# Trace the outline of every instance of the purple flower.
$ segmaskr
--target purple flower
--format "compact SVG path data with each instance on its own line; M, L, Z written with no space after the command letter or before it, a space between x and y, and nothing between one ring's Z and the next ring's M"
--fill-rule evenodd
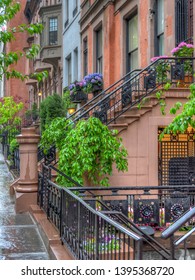
M177 47L173 49L172 49L171 53L173 54L177 53L180 49L181 48Z
M153 62L157 60L158 59L164 58L168 58L168 56L159 56L151 58L151 62Z
M188 45L184 42L181 42L178 46L178 48L182 48L183 47Z
M187 44L186 47L190 48L194 48L195 47L191 44Z

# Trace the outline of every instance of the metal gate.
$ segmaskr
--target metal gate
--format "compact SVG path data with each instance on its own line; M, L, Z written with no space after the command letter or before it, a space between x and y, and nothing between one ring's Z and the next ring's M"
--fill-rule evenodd
M183 134L179 134L179 133L175 135L171 134L169 135L165 135L163 139L159 143L159 185L187 185L195 183L195 149L194 130L190 128L190 130ZM159 128L159 134L162 132L163 128Z

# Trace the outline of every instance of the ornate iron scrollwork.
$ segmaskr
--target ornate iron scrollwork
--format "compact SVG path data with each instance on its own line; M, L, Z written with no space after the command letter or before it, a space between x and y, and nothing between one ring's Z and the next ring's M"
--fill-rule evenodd
M110 209L121 212L125 215L128 216L128 201L126 200L105 200L103 201Z
M179 197L171 197L166 199L165 204L165 222L168 223L175 221L178 218L188 210L189 210L190 206L190 197L185 196L181 197L177 196Z
M171 65L171 79L174 80L183 80L184 78L184 64L180 62L177 62L173 65Z
M159 200L156 200L145 199L141 200L135 200L134 203L134 222L140 224L159 224Z
M128 84L124 86L122 90L122 106L123 108L132 103L132 91L131 84Z
M148 75L144 77L144 86L146 89L147 90L153 88L155 88L156 84L156 71L152 69L151 68L148 72Z
M106 123L107 121L107 110L100 110L102 111L97 111L93 113L94 117L99 118L102 123Z

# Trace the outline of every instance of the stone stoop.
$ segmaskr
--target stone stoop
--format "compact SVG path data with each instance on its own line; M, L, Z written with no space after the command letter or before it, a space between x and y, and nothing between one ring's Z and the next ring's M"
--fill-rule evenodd
M117 129L119 134L123 131L128 129L128 125L129 126L135 122L139 121L141 117L150 112L154 109L153 108L157 106L159 102L156 96L156 92L159 90L156 90L156 91L146 98L145 104L141 105L141 106L140 110L135 104L135 106L130 108L123 114L116 119L115 123L111 123L107 126L111 129ZM171 88L166 92L164 94L161 98L162 99L175 98L175 99L180 98L187 98L190 92L188 88L179 88L175 87L177 88Z
M64 245L62 245L58 231L55 228L50 222L44 212L40 209L38 205L31 205L30 208L30 213L33 219L38 226L39 230L49 254L52 260L73 260L75 259L70 252L68 248Z

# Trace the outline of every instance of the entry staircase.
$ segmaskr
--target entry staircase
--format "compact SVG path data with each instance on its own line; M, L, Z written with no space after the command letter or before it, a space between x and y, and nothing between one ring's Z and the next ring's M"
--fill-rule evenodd
M189 85L193 82L194 78L191 73L194 73L194 58L175 58L172 57L168 58L160 58L158 59L142 70L138 69L131 71L118 81L107 88L90 100L78 110L69 117L76 123L79 119L86 119L92 116L99 118L104 124L111 128L116 128L120 131L126 129L132 123L139 120L141 116L151 111L153 107L159 104L159 99L165 99L164 95L160 98L155 95L156 93L166 88L167 84L170 84L170 89L177 88L179 91L183 83L185 83L185 91L189 91ZM186 72L185 70L188 63L190 66L190 71Z

